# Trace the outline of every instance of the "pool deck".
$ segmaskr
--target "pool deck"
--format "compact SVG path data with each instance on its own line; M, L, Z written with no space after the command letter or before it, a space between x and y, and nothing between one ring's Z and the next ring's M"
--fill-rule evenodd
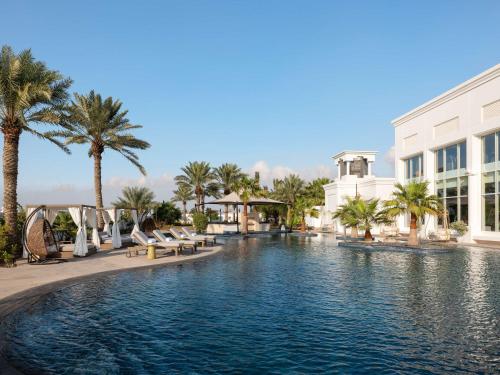
M13 268L0 267L0 303L12 296L30 289L53 283L79 278L95 274L119 271L129 269L152 267L184 263L209 257L215 255L224 248L220 245L200 248L193 255L189 250L178 256L172 255L161 255L153 260L148 260L146 255L134 256L130 258L125 257L126 249L107 250L101 251L91 256L82 258L71 258L66 262L55 264L35 265L29 264L24 260L17 262L17 266Z

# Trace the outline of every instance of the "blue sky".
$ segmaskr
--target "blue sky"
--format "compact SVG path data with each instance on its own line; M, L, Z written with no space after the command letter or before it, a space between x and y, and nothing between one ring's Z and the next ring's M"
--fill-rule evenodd
M144 126L136 135L152 143L151 149L140 154L149 176L141 180L138 171L118 155L108 152L104 158L105 201L110 202L124 184L144 184L154 189L159 200L169 198L173 177L188 160L208 160L214 165L234 161L247 171L260 169L267 178L294 170L309 178L334 172L331 156L342 149L367 149L380 151L375 171L380 175L392 175L392 168L384 156L394 143L392 119L488 68L500 62L500 1L235 1L29 1L17 0L2 4L1 44L9 44L17 51L30 47L36 57L75 80L71 91L84 93L94 89L103 95L121 98L131 120ZM92 202L92 163L83 147L73 147L73 155L66 156L53 146L26 135L22 137L19 190L21 203L75 199Z

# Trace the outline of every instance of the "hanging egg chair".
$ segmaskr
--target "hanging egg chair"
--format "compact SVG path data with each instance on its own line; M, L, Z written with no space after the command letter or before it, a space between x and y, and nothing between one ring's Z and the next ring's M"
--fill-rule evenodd
M38 218L32 225L27 235L26 245L30 253L40 260L44 260L47 258L53 258L59 256L59 248L50 224L48 221L42 218Z

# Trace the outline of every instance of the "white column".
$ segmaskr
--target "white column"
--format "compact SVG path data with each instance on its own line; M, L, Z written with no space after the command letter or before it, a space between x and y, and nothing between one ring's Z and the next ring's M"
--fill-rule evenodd
M372 163L370 160L368 163L368 176L371 176L372 174Z
M337 162L337 174L339 180L341 177L341 169L340 162Z
M346 175L350 175L350 165L351 161L346 161Z

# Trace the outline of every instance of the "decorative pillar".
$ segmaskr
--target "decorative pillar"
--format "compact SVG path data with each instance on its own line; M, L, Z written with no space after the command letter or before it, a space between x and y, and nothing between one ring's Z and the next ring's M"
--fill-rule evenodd
M350 165L351 161L346 161L346 175L350 175Z
M339 180L341 177L341 167L340 162L337 162L337 171L338 173L337 174Z
M370 160L368 163L368 176L372 176L372 163Z

